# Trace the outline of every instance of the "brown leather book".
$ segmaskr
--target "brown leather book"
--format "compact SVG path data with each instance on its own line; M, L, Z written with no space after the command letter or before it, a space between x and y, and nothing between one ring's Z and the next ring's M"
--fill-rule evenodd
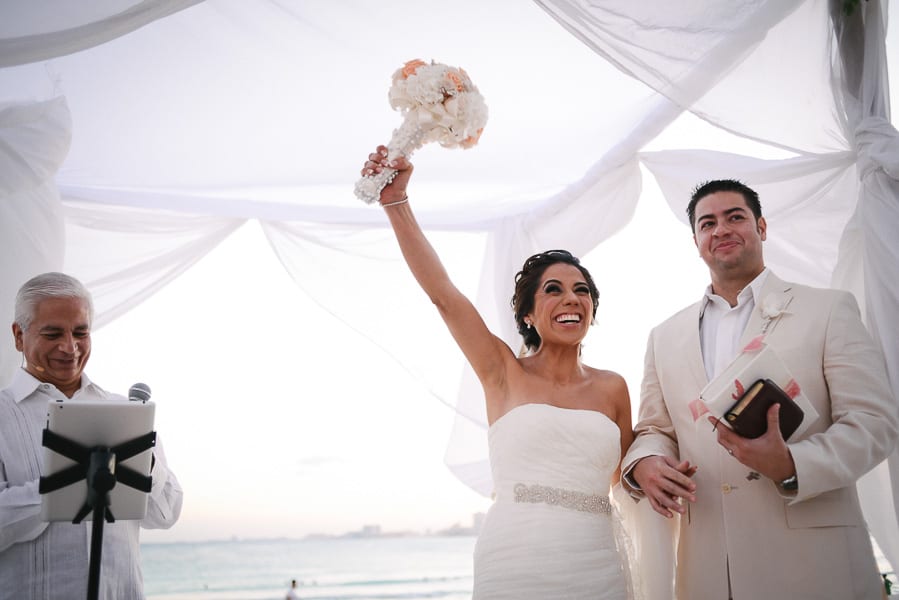
M785 441L800 425L804 417L802 409L775 383L769 379L760 379L751 385L735 404L724 414L724 418L734 431L745 438L758 438L767 431L767 412L771 405L779 403L781 407L779 416L781 433Z

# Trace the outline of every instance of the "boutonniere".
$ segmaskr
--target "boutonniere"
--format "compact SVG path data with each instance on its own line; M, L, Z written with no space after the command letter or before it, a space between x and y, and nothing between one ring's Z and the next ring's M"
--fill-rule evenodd
M760 308L761 314L764 319L762 330L763 335L766 332L772 322L781 316L792 299L791 295L781 292L768 294L763 300Z

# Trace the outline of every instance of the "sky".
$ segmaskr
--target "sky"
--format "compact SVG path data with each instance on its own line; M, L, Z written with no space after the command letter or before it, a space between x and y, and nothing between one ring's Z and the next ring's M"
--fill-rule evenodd
M181 521L169 531L144 531L143 541L157 542L340 534L376 524L386 531L436 531L456 524L469 525L474 513L487 511L490 501L461 484L443 463L454 414L381 351L307 297L280 266L256 223L251 221L179 278L125 316L94 332L94 347L87 373L103 387L123 394L138 380L150 385L157 408L156 427L169 462L186 492ZM631 224L582 259L597 281L601 295L596 323L585 341L584 362L618 372L626 378L636 416L644 349L649 329L678 309L698 299L709 280L686 227L671 212L645 176L646 193ZM484 240L473 236L467 245L438 249L451 275L462 290L473 297ZM653 144L655 148L676 147L686 135L698 146L719 147L724 136L688 116ZM395 320L395 334L442 362L456 350L437 346L416 336L417 325L385 310L385 318ZM360 301L389 304L389 289L359 289ZM766 152L745 141L732 146L737 151L759 154ZM661 254L683 267L677 270L659 270ZM891 57L897 56L895 24L889 37ZM357 175L347 174L348 195ZM769 223L769 235L777 235L776 223Z

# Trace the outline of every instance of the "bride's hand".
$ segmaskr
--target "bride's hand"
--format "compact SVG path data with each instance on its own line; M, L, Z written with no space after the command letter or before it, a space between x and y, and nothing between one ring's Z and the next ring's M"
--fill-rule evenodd
M696 502L696 485L692 478L697 469L687 461L677 463L670 457L658 455L643 457L638 461L631 471L632 476L649 501L652 508L661 515L670 518L676 513L682 514L686 512L683 501Z
M377 147L376 151L370 155L361 172L362 176L372 176L388 169L392 169L397 172L391 182L382 189L379 201L382 206L397 202L401 202L407 198L406 189L413 170L413 165L405 157L400 157L391 162L387 161L388 149L382 145Z

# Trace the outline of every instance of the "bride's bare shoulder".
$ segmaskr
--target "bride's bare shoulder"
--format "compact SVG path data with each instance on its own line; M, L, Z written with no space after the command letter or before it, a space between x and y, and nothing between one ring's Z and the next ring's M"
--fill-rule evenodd
M604 386L617 387L623 386L626 388L626 382L622 375L614 371L589 367L588 368L592 382L596 384Z

